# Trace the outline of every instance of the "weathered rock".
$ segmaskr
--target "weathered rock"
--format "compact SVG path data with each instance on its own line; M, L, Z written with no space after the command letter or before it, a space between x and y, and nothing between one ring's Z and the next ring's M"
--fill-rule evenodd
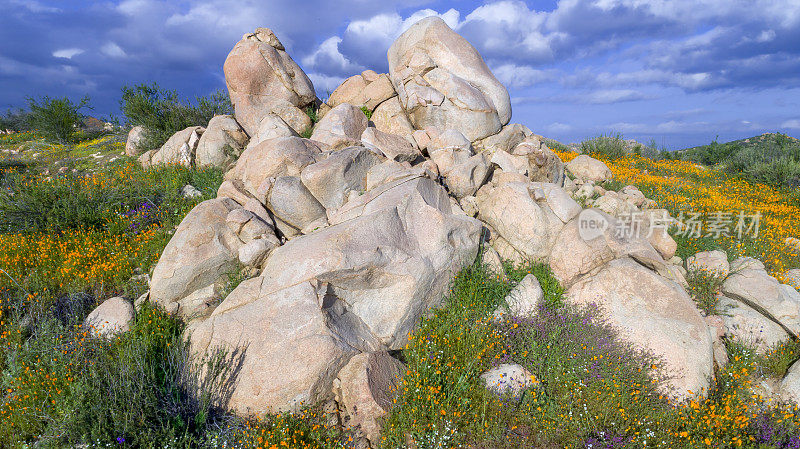
M114 297L104 301L88 315L84 322L93 334L100 337L109 338L119 334L130 330L130 326L135 317L135 312L133 304L121 297Z
M533 260L546 261L561 229L581 209L566 194L558 195L558 187L543 189L542 185L514 182L509 182L495 187L486 184L476 195L481 220L487 223L508 243L526 259ZM496 244L495 248L503 257L508 258ZM550 207L551 202L556 209Z
M717 307L725 327L726 334L745 344L754 346L758 352L764 354L777 344L788 341L789 335L781 326L743 303L723 296L719 301Z
M532 135L527 137L520 143L513 148L512 154L526 157L528 161L527 176L531 181L552 183L562 187L564 180L564 165L560 158L550 149L547 147L542 138L536 135Z
M337 149L361 144L361 136L368 126L368 121L363 111L357 107L346 103L335 107L330 111L317 123L311 136L312 140L324 143L328 145L333 149Z
M612 173L605 163L586 155L579 155L566 164L566 168L576 177L595 182L601 182L610 180L614 177Z
M269 186L264 184L271 178L276 178L280 176L299 176L302 170L307 166L323 159L322 153L324 145L310 140L297 137L284 137L265 141L255 146L248 147L240 157L236 164L226 175L227 180L240 180L246 192L263 202Z
M499 253L491 246L485 242L482 246L482 262L486 265L502 280L508 280Z
M226 219L230 211L241 206L229 199L212 199L200 203L191 210L178 226L173 236L165 248L153 273L150 300L161 305L171 313L177 312L179 300L198 289L208 286L223 279L227 272L235 266L239 247L241 243L238 238L226 225Z
M500 132L475 142L475 147L476 151L485 151L489 152L500 151L511 153L516 146L528 137L533 135L533 132L526 126L519 124L508 124L502 128Z
M788 285L792 285L796 289L800 289L800 269L793 269L788 271L784 274L784 278Z
M276 178L267 195L267 206L274 215L278 229L289 238L298 234L311 225L322 226L326 221L326 209L314 196L302 182L300 178L295 176L281 176Z
M150 165L165 164L178 164L189 167L194 163L195 151L199 142L199 138L203 133L205 129L203 127L193 126L177 132L167 140L157 152L153 154L150 160Z
M787 373L781 382L779 390L781 398L784 400L797 405L800 405L800 362L795 362L789 369Z
M727 254L723 251L719 250L700 252L687 258L686 267L689 272L698 271L702 272L722 278L727 277L730 272L730 265L728 261Z
M362 192L366 190L366 184L367 174L371 168L384 161L382 157L363 147L357 146L333 152L325 159L305 167L301 174L302 182L315 198L327 209L332 211L342 206L347 199L350 192L355 191Z
M180 299L177 303L177 315L185 320L191 320L206 317L212 313L214 308L222 299L222 285L220 281L199 289Z
M517 364L502 364L485 372L480 376L484 383L487 389L501 396L519 397L524 390L538 383L535 378L535 376L522 366Z
M663 259L647 240L635 234L622 235L615 231L618 225L614 218L598 210L588 209L583 211L564 226L556 238L549 260L554 276L567 288L580 276L597 269L613 259L629 256L643 264L657 270L662 275L672 278ZM605 226L602 228L589 228L592 224Z
M145 152L139 156L138 160L142 167L146 169L152 166L152 158L158 151L158 149L152 149L154 150L149 150Z
M397 135L389 134L372 127L368 127L361 136L361 142L365 147L378 152L390 159L400 162L413 162L420 158L421 154L409 141L402 137Z
M193 186L189 184L180 189L181 196L185 198L198 198L202 196L202 192Z
M735 268L722 284L722 293L726 296L740 301L782 326L786 331L795 336L800 335L800 293L790 286L781 284L764 270L763 264L757 264L747 261L738 260L732 264Z
M238 367L238 380L227 406L240 413L247 414L277 413L283 411L296 411L305 406L312 405L329 393L336 375L356 352L326 325L325 286L315 282L302 281L278 290L270 289L267 277L258 277L242 282L222 303L237 303L237 308L218 307L208 319L193 323L189 328L192 352L201 355L218 347L242 358Z
M270 252L280 244L279 240L273 235L268 235L262 238L254 239L240 247L238 254L238 258L241 264L258 268L262 267L262 264Z
M457 198L461 198L473 195L486 181L491 173L491 166L485 153L480 153L471 157L465 161L452 167L448 172L446 178L446 182L451 193Z
M403 364L386 353L382 352L363 353L355 356L339 371L338 380L338 398L346 416L346 426L350 428L358 428L371 443L378 444L381 430L381 418L387 414L391 407L405 369Z
M135 157L147 151L148 149L143 147L146 131L144 127L140 126L135 126L129 131L126 143L125 154L129 156Z
M353 76L347 79L338 87L332 92L326 103L332 108L345 103L354 105L360 108L365 106L369 111L374 111L376 106L397 95L387 74L382 74L379 75L371 71L366 71L358 75Z
M673 258L677 249L677 244L673 238L667 232L670 224L674 221L666 210L662 209L656 209L645 212L643 226L646 233L645 236L650 243L666 261ZM677 264L682 266L682 263Z
M291 127L280 117L273 113L271 113L264 116L260 121L254 135L252 135L247 145L247 148L255 146L265 141L283 137L299 137L296 131Z
M382 103L374 110L370 120L376 129L386 133L400 136L406 140L414 146L418 146L417 141L413 138L414 128L405 113L397 97L392 97Z
M472 141L479 140L499 132L511 117L510 97L507 90L493 75L475 48L447 26L440 17L428 17L411 26L391 46L388 53L390 77L403 107L415 127L419 129L432 125L445 129L458 129Z
M229 229L236 234L242 242L247 243L253 240L270 234L274 234L274 225L269 217L262 218L253 212L243 208L239 208L231 211L226 218L226 223Z
M265 292L276 291L287 286L314 279L328 283L327 304L337 311L332 324L349 344L362 350L397 349L402 347L421 313L442 299L454 274L476 257L481 227L476 219L451 214L448 198L443 188L427 178L413 178L382 186L359 197L344 206L343 216L338 220L332 217L330 226L310 234L295 238L273 251L265 262L262 276ZM237 308L253 299L245 296L229 297L214 312L218 315Z
M205 131L200 138L196 151L195 164L200 167L205 166L212 166L227 169L243 153L248 141L248 136L232 116L226 115L212 117Z
M709 382L713 375L713 352L711 335L708 327L691 299L679 285L667 280L630 259L616 259L607 264L596 274L583 279L569 289L568 296L571 302L581 305L596 303L609 323L619 329L621 338L662 358L666 372L672 376L668 383L675 390L671 392L677 400L699 395L703 396L708 392Z
M223 66L226 82L237 120L250 136L256 135L260 121L266 114L273 113L279 116L297 132L301 132L310 127L311 122L302 109L312 104L317 99L312 83L303 71L285 51L283 46L271 30L259 27L254 33L245 35L234 47L228 55Z
M514 316L528 317L536 314L539 304L544 300L544 293L538 279L532 274L527 274L519 283L505 298L505 306L497 309L494 313L495 318L503 318L507 313Z

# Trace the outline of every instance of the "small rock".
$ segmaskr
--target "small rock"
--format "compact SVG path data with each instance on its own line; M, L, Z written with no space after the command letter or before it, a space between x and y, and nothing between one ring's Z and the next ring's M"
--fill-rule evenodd
M201 197L203 193L191 185L187 184L182 188L180 192L183 197L188 199L197 198Z
M487 389L499 395L510 395L514 397L519 397L522 391L536 384L535 376L522 366L517 364L502 364L483 373L480 377L484 382Z
M530 316L535 314L539 303L543 300L544 294L538 279L532 274L527 274L519 283L506 297L505 301L508 309L508 313L514 316ZM503 306L495 311L494 316L497 319L502 318L506 313Z
M701 252L689 257L686 263L688 272L699 271L704 272L709 274L713 274L722 278L727 277L730 272L730 265L727 258L727 254L723 251L719 250L711 251Z
M129 331L131 322L134 320L135 314L133 305L122 297L114 297L105 301L88 315L84 323L85 325L90 327L93 334L100 337L109 338L121 333Z

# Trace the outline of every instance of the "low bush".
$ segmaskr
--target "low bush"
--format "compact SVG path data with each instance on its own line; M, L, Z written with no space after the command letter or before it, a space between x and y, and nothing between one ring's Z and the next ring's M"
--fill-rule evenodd
M617 159L625 157L627 153L627 145L621 134L617 133L615 134L601 135L597 137L583 141L580 145L581 153L597 156L601 156L610 159Z
M89 105L89 97L85 97L76 103L66 97L60 98L52 98L45 96L39 99L28 98L28 104L30 111L27 117L30 127L41 133L44 137L60 143L67 143L71 141L81 117L80 111L85 108L92 109Z
M195 98L194 104L181 100L176 91L167 90L154 83L122 87L121 109L129 125L145 127L146 132L144 140L141 144L144 150L159 148L176 132L191 126L207 126L210 119L217 115L233 114L233 107L227 93L223 91L215 91L208 96Z
M17 133L31 131L30 113L21 108L16 109L8 109L5 114L0 115L0 131L10 131Z
M702 270L691 270L686 277L688 285L688 292L697 305L697 307L707 315L718 314L717 305L719 300L718 296L719 290L724 280L719 274Z

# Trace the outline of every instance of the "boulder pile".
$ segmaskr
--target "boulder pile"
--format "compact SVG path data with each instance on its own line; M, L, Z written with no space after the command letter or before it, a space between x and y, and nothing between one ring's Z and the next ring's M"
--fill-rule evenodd
M631 185L615 193L600 186L614 176L604 163L583 154L565 165L541 137L521 124L511 124L510 96L472 45L435 16L412 25L388 50L389 74L368 70L345 80L324 104L317 99L311 82L270 29L260 28L237 43L225 62L224 73L236 115L215 117L208 125L179 131L162 148L142 155L143 164L174 163L222 167L227 172L216 198L198 204L177 228L153 272L149 300L186 319L193 351L201 354L214 348L241 349L244 355L229 407L242 414L290 411L335 397L338 409L373 442L378 434L377 418L389 409L388 389L405 369L390 353L403 347L419 318L443 298L454 275L483 249L484 259L502 271L500 260L548 262L574 304L596 304L627 341L660 357L672 376L668 393L677 400L706 394L713 374L717 336L687 293L683 260L674 257L676 245L666 231L647 234L614 232L626 213L647 211L650 222L670 217ZM730 270L723 289L729 301L741 302L744 311L722 324L733 334L769 329L769 343L800 332L799 298L756 266ZM497 316L532 313L543 292L533 276L523 281ZM253 276L222 297L227 273L243 265ZM304 109L316 105L320 121L314 125ZM716 263L716 258L699 255L690 264ZM531 380L525 372L515 382L527 385Z

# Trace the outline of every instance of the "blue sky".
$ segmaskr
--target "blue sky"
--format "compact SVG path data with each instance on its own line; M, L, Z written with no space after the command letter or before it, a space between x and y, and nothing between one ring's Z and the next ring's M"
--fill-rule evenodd
M239 1L205 0L44 1L0 0L0 109L23 105L27 95L90 96L97 116L118 112L121 85L154 81L187 97L206 93L225 86L221 67L229 50L243 34L263 25L272 28L313 81L321 99L345 78L367 68L387 72L386 51L393 40L416 20L436 13L474 45L512 95L514 122L523 123L536 132L568 143L611 131L673 149L707 143L718 136L721 142L776 130L800 137L800 0L559 0L543 1L381 0L285 0Z

